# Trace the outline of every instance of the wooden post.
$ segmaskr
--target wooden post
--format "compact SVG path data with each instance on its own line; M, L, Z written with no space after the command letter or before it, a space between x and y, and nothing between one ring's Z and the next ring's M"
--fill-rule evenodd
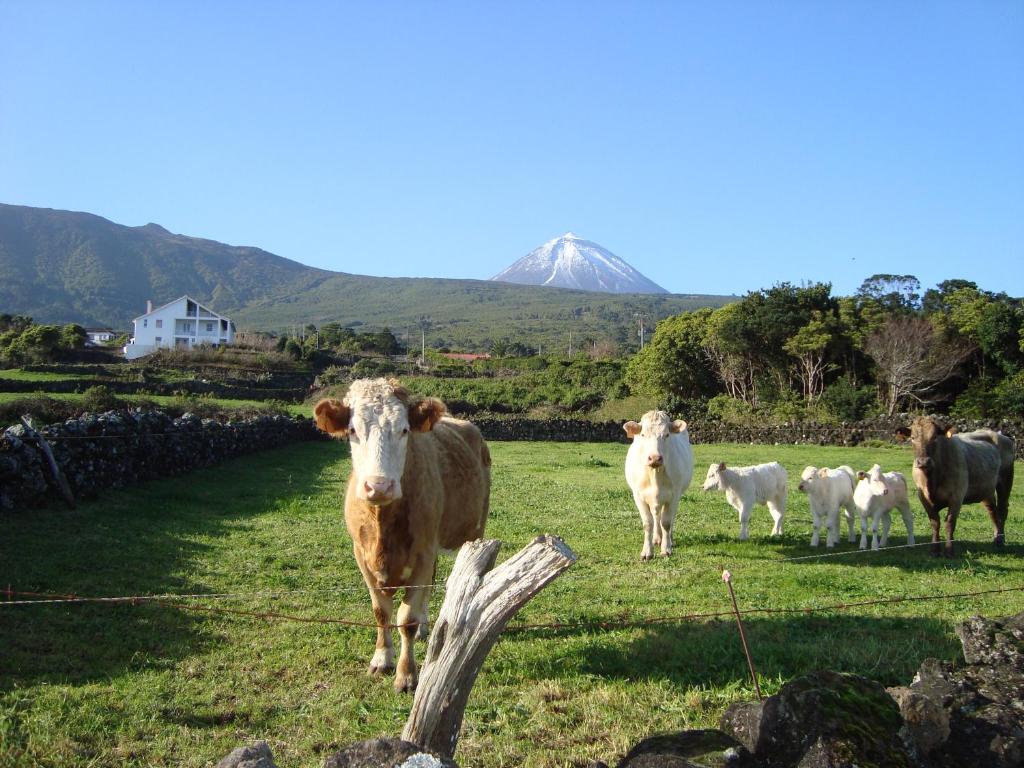
M491 571L502 542L494 540L479 540L463 544L447 582L445 599L431 634L413 705L401 738L447 758L454 755L469 694L485 658L512 616L543 588L576 561L576 556L559 537L541 536L496 569Z
M72 509L76 509L76 503L69 484L56 461L48 443L42 435L34 428L31 418L27 415L23 415L21 419L26 431L26 436L36 441L47 461L51 475L66 504Z

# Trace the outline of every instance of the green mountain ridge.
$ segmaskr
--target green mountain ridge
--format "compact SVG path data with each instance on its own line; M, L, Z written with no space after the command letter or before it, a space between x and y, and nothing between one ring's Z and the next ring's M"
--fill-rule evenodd
M337 322L347 326L390 327L398 335L426 328L430 343L484 349L493 339L510 338L535 346L566 345L571 330L579 343L606 340L625 345L636 342L636 313L643 314L652 331L655 320L702 306L720 306L736 296L609 294L478 280L375 277L317 269L257 248L174 234L155 223L129 228L93 214L0 204L0 312L30 315L40 322L71 322L124 329L144 310L147 298L157 305L187 294L235 320L240 329L281 331L297 325Z

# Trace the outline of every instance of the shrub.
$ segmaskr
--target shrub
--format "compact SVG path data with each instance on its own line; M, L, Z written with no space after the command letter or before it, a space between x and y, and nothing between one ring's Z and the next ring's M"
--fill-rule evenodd
M729 424L746 425L752 422L754 414L754 409L749 403L725 394L721 394L711 398L708 402L707 412L709 417Z
M119 409L126 407L126 403L119 398L104 385L95 385L86 389L83 395L80 406L83 411L88 412L96 413Z
M859 387L848 377L843 377L838 379L826 388L820 399L823 406L838 420L847 422L863 420L877 407L877 398L875 389L869 386Z
M77 405L69 401L56 399L42 394L38 394L16 399L0 404L0 426L19 423L22 415L30 416L37 425L56 423L75 416L79 410Z
M351 375L352 379L363 378L380 377L394 374L398 372L398 367L389 360L381 358L363 358L355 363L351 370Z

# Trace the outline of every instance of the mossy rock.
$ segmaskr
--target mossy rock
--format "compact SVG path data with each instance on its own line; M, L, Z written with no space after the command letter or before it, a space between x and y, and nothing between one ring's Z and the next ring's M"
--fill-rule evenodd
M758 761L767 768L842 768L910 768L913 762L900 736L903 721L897 705L879 683L857 675L818 671L791 681L776 694L765 701L762 710L755 754Z
M755 764L749 751L738 741L718 730L690 730L672 734L663 734L647 738L635 745L620 762L616 768L752 768Z

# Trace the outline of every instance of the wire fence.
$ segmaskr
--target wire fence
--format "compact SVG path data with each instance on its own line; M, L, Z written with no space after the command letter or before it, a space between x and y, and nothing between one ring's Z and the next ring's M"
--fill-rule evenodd
M213 599L270 597L275 598L292 595L317 595L366 590L361 587L342 588L323 590L291 590L274 592L177 594L94 597L17 591L9 587L2 593L7 599L0 602L0 607L53 605L114 604L137 606L147 604L190 611L267 620L371 628L378 628L376 622L325 616L301 616L275 611L261 611L198 605L196 601ZM719 610L659 616L623 616L613 619L597 619L581 621L560 621L512 624L505 629L506 634L534 630L550 630L559 631L589 629L604 630L713 619L737 615L807 614L836 612L872 606L962 598L1024 591L1023 585L964 592L903 596L795 607L754 606L737 610L725 608ZM444 589L444 583L406 587ZM413 624L386 624L385 629L398 629ZM16 597L33 599L12 599Z

